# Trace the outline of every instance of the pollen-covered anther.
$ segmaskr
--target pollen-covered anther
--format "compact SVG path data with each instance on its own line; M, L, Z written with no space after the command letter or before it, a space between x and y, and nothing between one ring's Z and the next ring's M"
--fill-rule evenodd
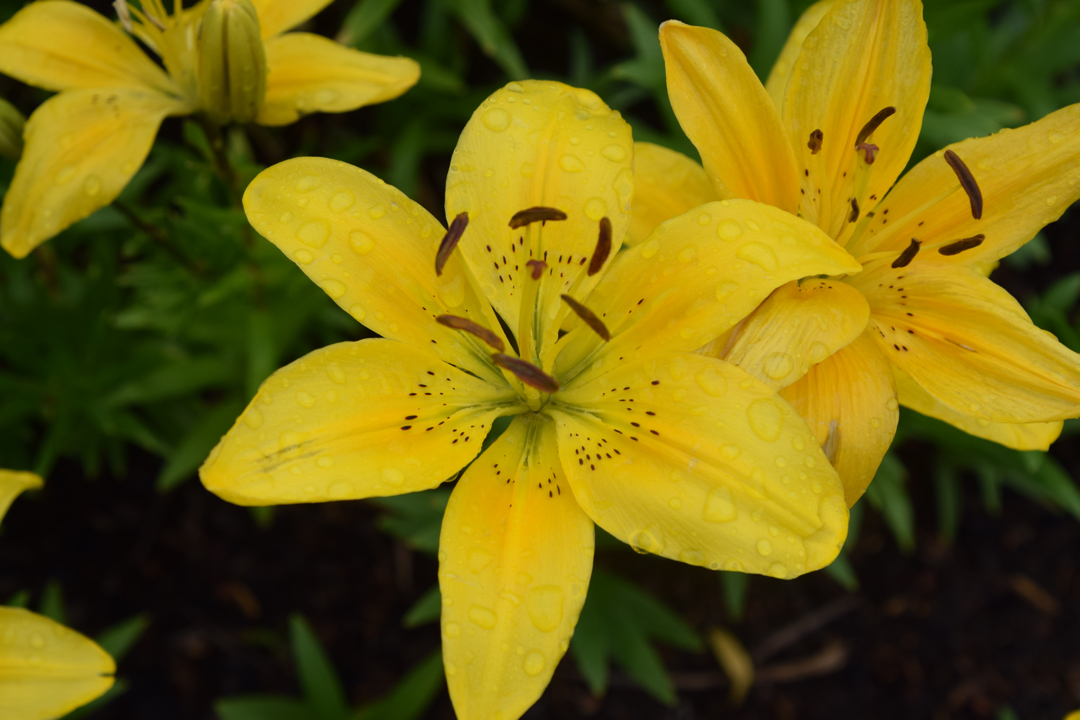
M466 318L445 314L437 317L436 321L445 326L453 329L460 330L471 333L482 340L490 346L500 352L504 351L505 347L503 340L492 331Z
M460 240L469 222L468 212L462 212L455 217L441 243L436 255L435 266L436 275L441 275L443 269L448 261L450 256Z
M599 220L599 232L597 244L589 264L587 275L592 276L596 274L601 270L611 251L612 247L612 227L609 218L605 216Z
M556 380L542 371L534 365L522 359L502 353L492 354L492 360L494 364L509 371L525 384L543 392L551 394L558 391L559 385Z
M951 256L956 255L966 250L974 248L982 244L985 239L985 234L979 234L972 237L959 240L939 248L939 253L946 256Z
M560 221L568 219L566 213L556 208L538 206L519 211L515 213L509 222L509 227L513 229L517 229L528 225L535 222Z
M860 213L859 205L857 199L853 198L851 200L851 212L848 219L848 223L853 223L857 221L859 217Z
M892 268L900 268L905 267L911 263L919 251L921 244L919 240L912 238L910 245L896 258L891 265Z
M811 150L811 154L816 154L821 151L823 140L823 133L821 129L816 129L810 134L807 146Z
M584 322L600 336L603 340L608 341L612 338L606 326L592 311L569 295L563 293L561 297L571 308L577 315Z
M957 176L960 184L969 197L972 215L973 219L981 219L983 208L983 198L979 187L973 175L965 164L953 150L945 150L944 158Z
M541 260L532 259L526 262L527 267L529 267L531 271L531 278L534 280L538 280L541 278L544 271L547 267L547 263Z

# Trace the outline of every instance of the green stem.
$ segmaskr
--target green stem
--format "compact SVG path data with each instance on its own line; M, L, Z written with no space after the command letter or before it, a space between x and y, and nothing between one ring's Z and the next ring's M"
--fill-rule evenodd
M123 201L118 199L113 202L113 206L138 229L153 240L178 262L194 275L203 276L203 269L198 265L190 261L170 240L166 231L145 219Z

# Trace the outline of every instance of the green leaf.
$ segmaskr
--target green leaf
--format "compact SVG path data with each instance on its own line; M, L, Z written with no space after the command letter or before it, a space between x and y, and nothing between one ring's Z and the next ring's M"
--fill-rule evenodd
M886 453L873 480L867 489L866 496L873 506L882 513L898 545L903 552L910 553L915 546L913 509L910 497L904 485L905 468L892 453Z
M170 490L192 475L202 463L219 440L229 429L244 408L241 402L233 400L224 402L204 413L168 455L156 482L157 489L162 492Z
M402 0L361 0L356 2L343 21L342 27L337 37L337 41L345 45L356 47L384 22L396 8Z
M97 643L118 662L125 656L146 630L149 625L149 618L145 615L136 615L108 628L97 637Z
M66 615L61 584L58 580L52 579L46 585L43 591L42 596L38 605L38 613L45 616L62 625L66 625Z
M823 569L834 580L849 592L854 592L858 590L859 584L858 578L846 552L841 550L835 560Z
M441 595L439 586L435 585L422 595L406 613L403 619L403 626L407 628L414 628L438 620L441 613Z
M785 43L794 23L789 0L756 0L758 24L753 46L748 58L750 65L764 84L773 65Z
M213 706L220 720L312 720L312 710L301 701L289 697L265 695L253 695L249 696L240 696L218 700Z
M4 605L8 607L23 608L28 608L29 605L30 595L29 591L25 590L20 590L10 597Z
M436 489L392 497L376 498L370 500L390 512L379 519L379 525L381 529L401 539L411 548L432 554L437 553L442 519L450 494L450 489L440 488Z
M496 62L511 79L519 80L526 78L529 74L521 55L508 30L501 20L493 12L491 0L445 0L445 5L450 12L454 14L478 43L482 51Z
M721 22L715 10L710 3L705 0L666 0L666 5L673 18L680 20L688 24L722 30Z
M318 720L346 720L349 714L344 692L337 674L324 649L305 619L300 614L293 614L290 618L291 641L297 672L306 702Z
M223 386L230 382L234 375L230 364L216 357L183 358L177 362L162 363L143 376L124 384L104 399L104 407L141 405L195 393L210 387Z
M939 535L946 544L950 544L955 540L962 512L962 504L963 498L956 467L948 463L939 463L934 475L935 494L937 509Z
M373 704L362 708L355 713L354 720L415 720L421 717L430 706L445 683L441 652L437 649L411 670L384 698Z
M719 579L726 610L733 621L737 622L742 619L749 590L750 576L745 573L726 571L719 571Z

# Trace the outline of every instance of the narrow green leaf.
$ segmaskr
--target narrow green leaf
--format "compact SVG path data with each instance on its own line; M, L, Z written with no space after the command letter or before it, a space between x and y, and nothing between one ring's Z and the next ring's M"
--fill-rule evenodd
M221 437L226 433L243 409L243 404L237 400L227 400L203 414L167 457L164 465L156 481L157 489L163 492L170 490L192 475L203 462Z
M824 568L825 572L834 580L849 592L855 592L859 586L859 582L857 576L846 552L842 550L834 561Z
M384 22L396 8L402 0L361 0L356 2L343 21L342 27L337 37L337 41L345 45L356 47Z
M98 644L118 662L124 657L145 631L149 625L149 618L145 615L136 615L110 627L100 634L96 640Z
M407 628L414 628L438 620L441 612L441 595L439 586L435 585L422 595L417 601L406 613L403 619L403 626Z
M867 490L866 497L883 515L899 547L906 553L911 552L915 546L913 509L910 497L904 483L905 469L898 459L891 453L886 453L873 480Z
M748 58L750 64L760 79L764 83L787 38L794 23L789 0L756 0L758 21L752 50Z
M607 687L609 672L610 645L608 639L610 634L605 625L604 613L601 609L591 608L587 600L576 627L570 645L570 651L593 696L599 697L603 695Z
M25 590L20 590L10 597L5 604L7 607L24 608L28 608L30 597L29 591Z
M951 464L939 464L934 474L935 494L937 507L939 535L946 544L950 544L955 540L962 511L962 494L957 469Z
M297 672L306 702L318 720L346 720L349 714L344 692L339 678L326 652L305 619L300 614L295 614L290 617L290 630L291 640Z
M80 718L93 715L99 710L113 701L125 693L129 689L129 684L127 680L123 678L118 678L110 688L102 695L89 703L74 710L63 716L62 720L77 720Z
M354 716L354 720L415 720L424 714L445 684L441 652L436 650L414 667L384 698L373 704L360 709Z
M719 571L719 578L726 610L733 621L739 622L743 616L750 583L750 576L745 573L726 571Z
M220 720L312 720L313 710L297 699L281 696L253 696L240 696L218 700L215 704L214 708Z
M58 580L52 579L46 585L43 591L38 607L38 613L45 616L62 625L66 625L66 615L61 584Z

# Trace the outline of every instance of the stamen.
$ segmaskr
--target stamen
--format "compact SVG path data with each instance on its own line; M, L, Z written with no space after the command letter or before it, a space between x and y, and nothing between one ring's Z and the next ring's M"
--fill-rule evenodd
M590 310L582 304L567 294L563 294L561 297L583 321L599 335L603 340L608 341L611 339L610 333L603 322Z
M510 228L515 229L526 226L534 222L559 221L566 220L568 216L564 212L555 208L538 206L519 211L514 214L509 223Z
M905 267L911 263L919 251L921 244L919 240L912 238L911 243L890 266L893 268L900 268Z
M134 30L129 9L126 0L114 0L113 4L118 16L118 18L123 28L130 34L134 34Z
M526 265L531 269L531 278L534 280L539 280L547 267L547 263L541 260L534 259L527 261Z
M876 155L879 151L879 147L871 143L861 143L856 146L856 151L864 151L864 159L867 165L872 165L876 159Z
M589 265L587 273L588 276L593 276L601 270L610 253L612 245L612 228L609 218L605 216L599 222L599 234L598 241Z
M536 389L550 394L558 391L559 387L558 382L535 366L528 362L512 356L501 353L492 354L492 360L498 366L510 371L524 383Z
M836 457L839 447L840 437L840 433L838 425L838 421L834 419L830 421L828 434L822 448L823 452L830 463L835 464Z
M959 240L939 248L939 253L946 256L951 256L956 255L964 251L981 245L985 239L985 234L979 234L972 237Z
M435 266L436 275L440 275L451 254L456 247L469 222L468 212L462 212L455 217L441 243L436 255Z
M819 129L815 129L810 135L808 143L808 147L811 151L811 154L816 154L821 151L823 140L823 132Z
M896 107L889 106L884 108L872 117L864 126L857 136L855 143L856 148L863 144L876 129L881 125L884 120L896 113Z
M500 352L504 352L505 346L502 339L496 335L493 331L478 324L466 318L445 314L437 317L436 320L440 324L453 329L469 332L482 340L490 346Z
M860 211L857 199L853 198L852 197L851 202L852 209L848 220L849 223L853 223L857 221L860 215Z
M981 191L974 177L964 162L951 150L946 150L944 154L945 159L955 173L962 187L969 197L973 219L981 219L983 207L983 200Z

